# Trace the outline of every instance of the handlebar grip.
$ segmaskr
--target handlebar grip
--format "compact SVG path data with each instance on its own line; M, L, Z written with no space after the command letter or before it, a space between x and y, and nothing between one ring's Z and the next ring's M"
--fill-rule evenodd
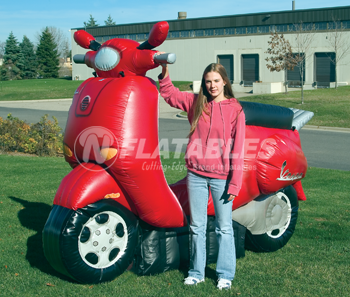
M85 64L85 54L76 54L75 56L74 54L73 60L75 63L80 64Z
M154 56L154 60L156 63L163 64L171 64L175 63L176 59L176 55L173 53L166 53L164 54L156 55Z

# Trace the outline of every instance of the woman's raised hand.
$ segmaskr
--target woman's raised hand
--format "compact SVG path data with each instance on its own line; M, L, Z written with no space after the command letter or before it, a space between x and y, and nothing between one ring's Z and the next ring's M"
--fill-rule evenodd
M162 63L160 64L162 68L162 77L163 79L169 75L168 64ZM157 52L156 55L160 55L166 53L164 52Z

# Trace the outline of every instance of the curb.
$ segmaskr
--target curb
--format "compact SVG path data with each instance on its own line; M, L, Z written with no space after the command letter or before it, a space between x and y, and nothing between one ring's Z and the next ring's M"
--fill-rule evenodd
M187 116L181 115L182 111L178 113L174 116L177 118L183 119L187 119Z
M350 133L350 128L333 127L321 126L310 125L306 125L302 127L302 129L311 130L328 131L337 132Z
M2 103L25 103L32 102L36 103L41 102L49 102L66 101L71 101L74 99L72 98L66 98L64 99L50 99L34 100L20 100L4 101L0 101L0 105Z

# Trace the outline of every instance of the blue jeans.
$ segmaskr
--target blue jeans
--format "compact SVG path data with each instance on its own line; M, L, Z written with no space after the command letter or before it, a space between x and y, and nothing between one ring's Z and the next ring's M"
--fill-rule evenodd
M187 185L191 215L190 229L192 234L192 243L190 255L190 269L188 275L199 279L205 278L206 254L206 240L207 218L207 209L209 194L209 186L212 196L215 210L216 228L215 230L219 246L216 270L218 278L233 280L235 274L236 264L236 257L232 223L232 201L227 201L229 196L227 192L227 181L203 176L188 171L187 178Z

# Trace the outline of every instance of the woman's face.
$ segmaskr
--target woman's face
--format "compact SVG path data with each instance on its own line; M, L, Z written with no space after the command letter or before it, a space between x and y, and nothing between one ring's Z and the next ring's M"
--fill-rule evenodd
M225 99L224 94L224 87L226 84L220 74L216 72L208 72L204 77L206 89L213 100L217 99L218 100L220 101Z

